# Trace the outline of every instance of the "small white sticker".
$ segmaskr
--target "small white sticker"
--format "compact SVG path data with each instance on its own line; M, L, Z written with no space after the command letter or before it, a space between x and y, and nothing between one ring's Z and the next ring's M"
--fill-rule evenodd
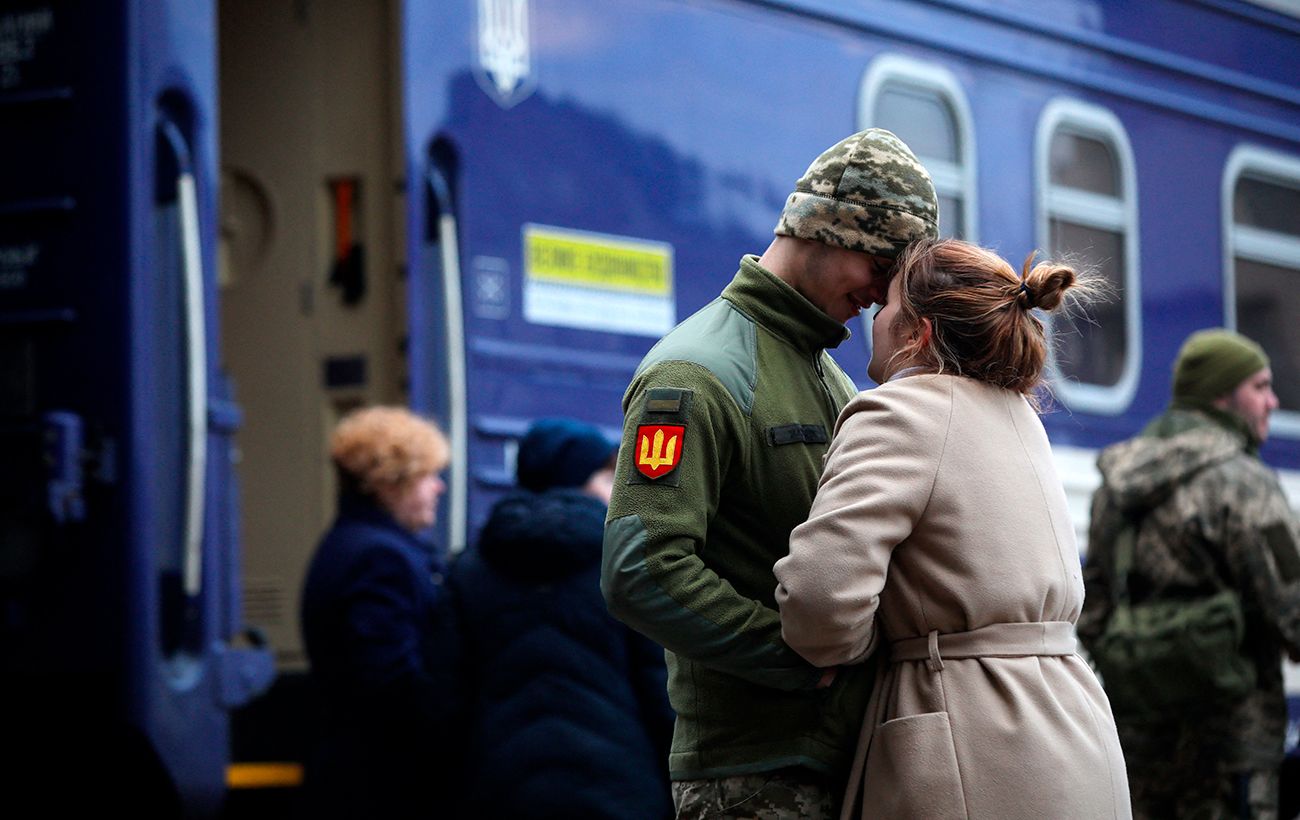
M506 260L498 257L475 256L472 263L473 277L473 311L476 316L492 319L508 319L510 308L510 290L509 266Z

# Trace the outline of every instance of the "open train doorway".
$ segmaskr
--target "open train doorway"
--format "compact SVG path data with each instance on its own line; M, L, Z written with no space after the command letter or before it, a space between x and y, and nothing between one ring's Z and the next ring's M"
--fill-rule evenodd
M298 621L298 599L305 570L316 542L333 517L335 488L327 451L328 434L341 413L365 403L406 403L404 243L397 0L357 3L344 0L219 0L221 354L244 417L237 439L244 621L262 629L277 659L278 686L237 720L235 758L293 755L275 748L287 730L275 694L307 670Z

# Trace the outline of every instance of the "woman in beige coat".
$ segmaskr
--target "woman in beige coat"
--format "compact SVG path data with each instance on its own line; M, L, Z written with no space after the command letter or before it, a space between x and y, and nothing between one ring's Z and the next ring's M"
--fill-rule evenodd
M1033 400L1046 354L1043 326L1030 309L1054 310L1070 287L1089 290L1069 267L1044 263L1017 275L1001 257L967 243L947 240L915 245L901 258L884 306L875 317L870 375L882 386L859 394L840 414L810 518L792 532L790 554L775 565L784 639L811 663L824 667L860 663L875 652L882 658L844 803L843 817L903 818L1129 818L1131 814L1124 763L1108 701L1093 672L1077 653L1073 627L1084 600L1080 564L1064 495Z

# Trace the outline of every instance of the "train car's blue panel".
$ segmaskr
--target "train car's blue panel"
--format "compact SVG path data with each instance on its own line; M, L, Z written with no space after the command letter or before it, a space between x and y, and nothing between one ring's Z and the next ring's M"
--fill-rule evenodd
M144 806L159 808L178 795L192 815L215 814L223 794L227 751L226 710L270 678L270 656L226 645L239 629L235 530L231 521L230 438L239 418L215 369L215 23L211 2L8 3L0 18L0 165L0 368L4 373L0 429L19 461L6 461L3 509L4 679L16 697L6 697L6 742L27 742L43 765L63 760L71 737L80 748L71 769L98 785L140 794ZM67 784L52 791L54 801L102 801L104 794ZM44 758L38 752L51 742L61 744ZM31 786L52 776L38 771Z
M1046 107L1059 100L1093 106L1113 114L1130 143L1137 200L1136 221L1141 321L1136 392L1127 405L1102 413L1072 408L1067 400L1044 419L1055 444L1095 449L1135 432L1167 403L1169 366L1181 341L1193 330L1225 323L1221 184L1232 150L1247 145L1300 156L1300 49L1296 49L1300 20L1232 0L1076 3L1063 0L1046 9L1038 2L993 3L982 0L941 0L847 4L826 0L753 3L780 17L782 7L860 41L861 53L843 62L839 73L851 75L883 52L898 54L951 71L968 100L976 132L980 238L1017 262L1029 249L1046 245L1035 226L1042 183L1035 135ZM1300 469L1300 440L1276 435L1263 450L1267 461L1281 468Z
M74 10L69 4L30 3L6 7L0 18L6 57L0 73L0 161L3 165L0 210L0 355L4 394L1 403L5 459L2 491L4 638L2 642L6 746L43 760L59 759L45 737L87 737L86 756L77 758L90 771L118 738L125 757L148 746L128 683L133 669L126 638L134 604L125 595L130 568L127 533L134 518L121 488L125 467L115 455L128 447L129 402L122 388L131 339L127 277L129 211L121 196L127 188L127 113L120 89L126 84L126 18L121 2ZM36 768L21 769L13 784L27 787L33 778L48 787L52 779ZM53 439L59 452L55 474L46 471L46 436ZM16 60L11 42L23 45Z
M131 8L128 140L133 241L139 242L129 260L135 334L131 357L132 451L140 459L132 466L133 550L143 568L135 593L149 605L139 621L153 630L155 639L133 645L140 692L135 704L179 785L189 811L216 809L224 792L229 743L227 713L269 684L273 672L270 655L253 641L251 649L231 645L242 637L238 591L238 548L231 446L240 417L217 365L216 254L217 163L216 26L214 3L173 0L162 3L139 1Z
M1225 51L1219 64L1197 60L1194 44L1214 30L1240 44L1259 33L1272 61L1296 68L1284 28L1198 4L1162 3L1163 14L1182 7L1177 29L1147 40L1115 22L1132 14L1123 3L1060 3L1060 16L972 0L846 4L821 0L691 4L643 2L621 4L618 14L578 0L543 3L501 2L406 4L407 138L412 179L426 179L429 166L440 167L457 228L455 288L445 287L442 247L412 239L413 398L448 420L461 408L468 521L452 542L468 538L509 474L511 439L539 412L569 413L617 429L621 392L639 358L658 335L662 301L644 300L645 316L630 318L617 298L591 298L571 271L542 270L535 253L604 252L620 242L659 254L670 269L671 315L679 320L715 296L745 252L762 252L790 186L816 152L859 127L858 96L864 72L882 55L899 55L949 71L970 103L977 147L980 237L1015 260L1046 242L1038 230L1037 131L1045 109L1063 99L1113 114L1132 148L1140 301L1134 397L1105 413L1064 406L1045 419L1055 443L1093 449L1133 433L1163 406L1167 396L1166 368L1187 332L1224 322L1220 184L1227 157L1242 141L1291 150L1300 139L1296 92L1266 70L1249 77ZM864 328L854 322L855 335L835 355L866 386ZM411 235L429 237L438 198L412 196ZM1300 466L1296 441L1270 442L1269 459L1280 466ZM463 350L446 331L448 297L460 302L451 321L463 323ZM564 309L601 315L577 320Z
M856 62L859 44L808 25L775 28L767 11L737 7L723 14L682 4L628 3L615 15L590 3L531 4L523 57L510 61L508 19L495 39L485 34L473 4L412 3L406 4L407 138L412 179L424 178L432 145L447 170L457 218L467 386L466 453L468 463L469 535L509 476L510 442L530 419L546 412L576 415L617 432L621 421L620 399L636 364L658 335L717 295L745 254L763 252L785 196L812 156L853 129L857 73L836 70L848 60ZM623 302L611 288L584 291L578 273L542 295L542 277L524 249L569 240L589 256L622 245L641 249L663 275L638 304ZM413 401L442 413L446 390L441 326L412 328ZM436 277L414 278L422 271L438 272L438 251L411 239L413 323L442 321L429 315L446 291ZM661 42L707 46L708 42L753 42L726 61L666 66ZM825 79L812 94L763 57L768 46L806 61L805 70ZM861 335L844 345L840 359L863 379L866 366ZM429 197L412 197L411 236L428 235ZM671 78L689 72L692 92L684 96ZM799 128L776 128L774 117L799 117ZM584 305L586 319L565 315L565 305Z

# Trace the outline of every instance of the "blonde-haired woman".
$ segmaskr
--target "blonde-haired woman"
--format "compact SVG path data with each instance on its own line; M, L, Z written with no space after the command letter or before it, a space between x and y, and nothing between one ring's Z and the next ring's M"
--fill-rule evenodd
M438 475L450 460L447 440L434 424L400 407L370 407L350 413L334 428L330 450L340 487L338 515L313 557L302 595L302 627L320 712L315 748L308 764L305 794L307 816L333 818L436 816L451 790L440 785L459 741L454 736L454 718L459 709L457 630L451 600L442 580L446 567L442 556L422 534L434 523L438 499L445 487Z
M1070 289L1086 293L1091 287L1068 265L1027 263L1020 276L999 256L965 242L945 240L915 244L901 257L874 325L870 374L881 386L857 395L841 413L809 520L792 532L790 554L775 565L784 639L811 663L830 668L882 656L844 804L844 815L889 818L1125 818L1131 816L1124 763L1108 701L1089 666L1077 654L1073 627L1084 600L1080 564L1064 494L1034 402L1047 352L1043 324L1033 309L1056 310Z

